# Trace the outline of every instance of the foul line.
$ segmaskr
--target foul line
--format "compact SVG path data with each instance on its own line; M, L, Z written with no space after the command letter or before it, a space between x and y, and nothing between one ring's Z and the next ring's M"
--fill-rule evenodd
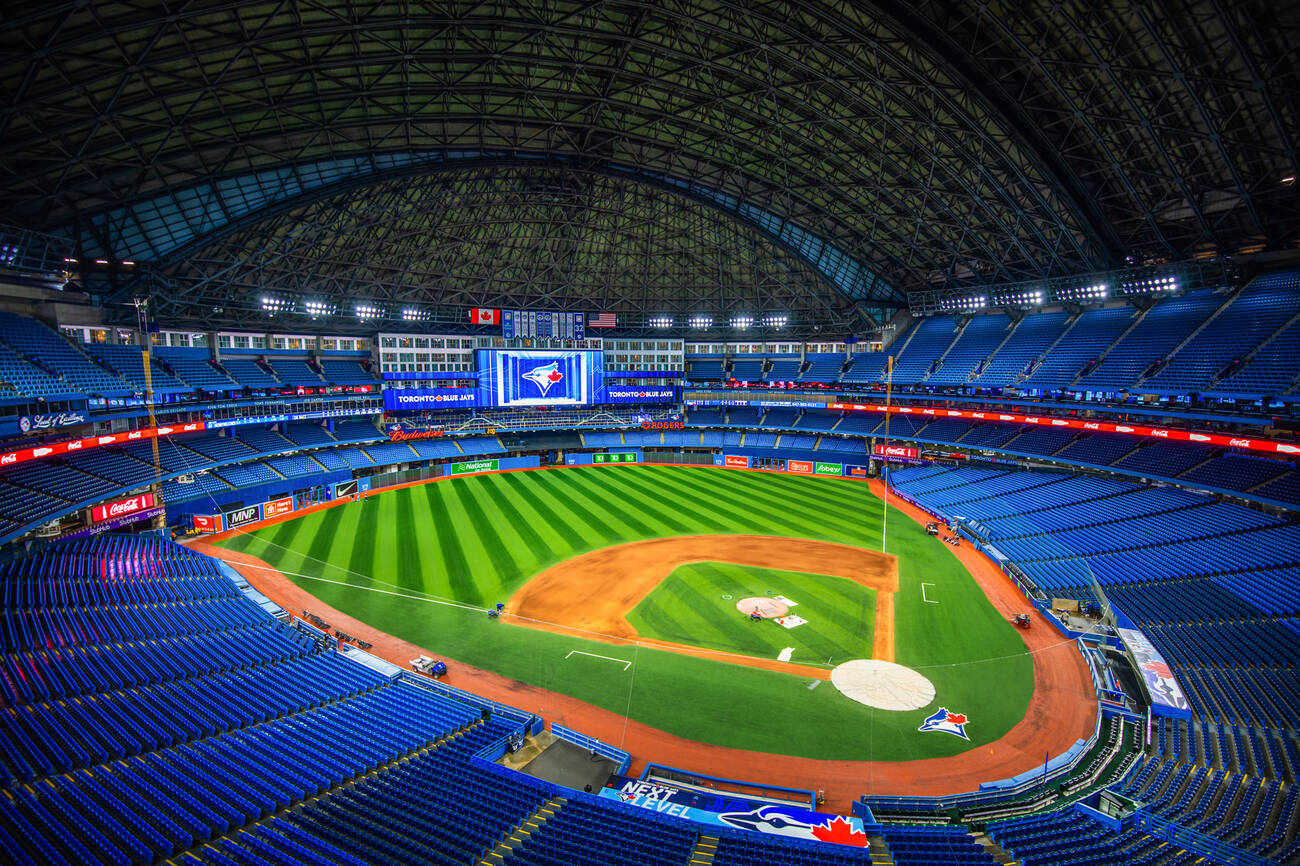
M930 583L921 583L921 590L922 598L923 602L936 604L941 602L934 600L930 600L926 595L925 588L928 586L932 586L936 584Z
M623 663L625 672L630 668L632 663L629 661L606 656L589 653L577 650L571 650L565 657L566 660L573 655L577 654L607 660L614 661L617 663Z

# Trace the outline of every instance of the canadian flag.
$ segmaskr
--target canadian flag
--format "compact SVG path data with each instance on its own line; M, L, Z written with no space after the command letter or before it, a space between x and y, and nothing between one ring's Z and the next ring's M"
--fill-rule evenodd
M500 324L500 309L476 308L470 309L470 319L473 324Z

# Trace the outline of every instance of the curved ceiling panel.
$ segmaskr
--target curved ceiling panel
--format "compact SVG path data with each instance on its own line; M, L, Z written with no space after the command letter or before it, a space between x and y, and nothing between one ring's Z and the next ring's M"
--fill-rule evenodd
M541 153L679 178L785 221L905 290L1039 278L1116 265L1130 255L1155 259L1293 246L1300 234L1295 178L1298 87L1294 48L1287 35L1296 12L1258 1L1158 0L1154 3L1091 3L1086 0L809 2L463 2L192 2L177 6L109 1L36 5L31 15L5 21L0 59L0 195L12 219L32 228L93 236L95 216L200 183L360 156L458 152Z
M421 320L463 324L465 307L515 308L539 305L552 309L616 311L626 326L645 326L651 316L672 316L681 328L692 313L709 313L722 326L732 314L749 316L757 326L769 315L780 315L807 332L822 326L837 334L867 325L864 314L881 312L850 300L794 251L712 206L630 177L541 163L480 166L379 182L318 199L230 231L170 266L166 274L173 288L160 314L204 318L216 307L222 316L263 320L263 297L274 297L276 310L329 310L336 323L357 324L359 304L368 319L401 320L403 309L418 308Z

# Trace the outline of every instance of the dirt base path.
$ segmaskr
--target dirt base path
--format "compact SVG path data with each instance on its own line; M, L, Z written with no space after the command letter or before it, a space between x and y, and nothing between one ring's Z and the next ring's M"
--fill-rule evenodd
M996 742L952 757L907 761L848 761L816 760L762 753L707 744L678 737L579 700L448 659L450 685L541 715L632 753L632 776L639 773L647 761L657 761L711 775L824 791L827 811L849 814L852 802L862 793L937 796L976 790L980 782L1008 778L1042 765L1044 752L1059 756L1078 739L1090 737L1095 723L1096 702L1086 664L1071 642L1066 640L1040 615L1034 614L1034 627L1020 633L1034 656L1035 688L1025 718ZM261 559L199 542L189 542L194 549L227 560L258 589L282 607L296 613L306 609L324 618L334 627L372 643L374 653L406 669L419 654L445 658L445 653L397 639L325 604ZM966 545L954 551L999 611L1009 617L1028 608L1026 600L991 561ZM932 519L925 512L891 496L890 503L923 526ZM883 483L872 480L872 491L883 496Z
M507 600L505 622L617 643L633 642L676 652L724 657L728 661L745 664L748 657L640 637L625 617L679 565L709 561L846 578L877 591L873 658L890 661L894 660L893 595L899 586L896 558L880 552L824 541L751 535L699 535L654 539L608 547L560 562L529 580ZM754 658L752 666L828 679L828 669Z

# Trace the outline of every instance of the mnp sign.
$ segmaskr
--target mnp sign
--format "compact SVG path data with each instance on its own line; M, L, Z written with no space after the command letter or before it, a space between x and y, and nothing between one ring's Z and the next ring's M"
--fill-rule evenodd
M261 518L261 503L224 512L224 521L227 528L232 529L257 521Z

